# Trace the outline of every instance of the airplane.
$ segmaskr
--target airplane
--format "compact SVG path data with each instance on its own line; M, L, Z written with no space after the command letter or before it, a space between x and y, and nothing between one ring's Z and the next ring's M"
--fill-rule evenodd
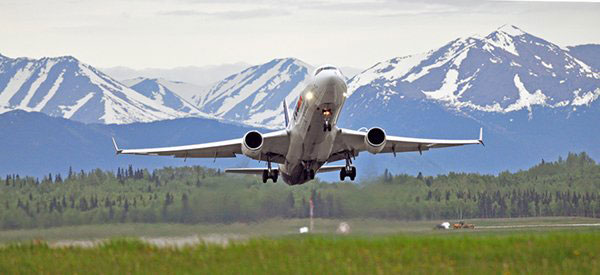
M287 185L299 185L314 179L317 173L338 171L342 182L348 177L352 182L356 177L356 169L352 161L363 151L373 154L388 153L416 152L421 153L430 149L475 144L484 145L481 127L478 139L466 140L427 139L395 136L388 136L383 128L373 127L364 132L337 127L337 122L347 96L347 86L341 71L333 65L323 65L316 69L305 89L300 94L290 120L285 100L283 102L285 129L263 134L255 130L249 131L241 138L208 143L170 147L138 149L120 149L113 137L113 144L117 154L172 156L179 158L229 158L241 155L267 163L267 168L232 168L224 170L229 173L262 175L263 184L270 180L276 183L280 174ZM345 159L345 165L324 166L325 164ZM272 167L275 162L279 167Z

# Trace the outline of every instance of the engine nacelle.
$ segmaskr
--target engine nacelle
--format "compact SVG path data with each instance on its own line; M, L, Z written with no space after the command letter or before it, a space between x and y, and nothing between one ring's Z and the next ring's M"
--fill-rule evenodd
M259 158L263 144L263 137L261 133L257 131L248 131L244 136L242 140L242 144L241 149L243 154L251 158Z
M367 151L373 154L376 154L382 151L385 146L387 140L386 139L386 134L384 130L380 128L376 127L375 127L368 130L364 140L366 147Z

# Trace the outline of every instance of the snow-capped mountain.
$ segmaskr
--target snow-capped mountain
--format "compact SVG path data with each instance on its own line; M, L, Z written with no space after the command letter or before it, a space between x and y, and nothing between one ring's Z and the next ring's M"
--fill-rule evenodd
M421 99L441 103L447 108L458 111L477 111L503 113L524 110L531 116L533 106L556 108L566 107L570 110L583 105L588 105L600 96L600 72L572 55L568 51L550 42L527 33L514 26L504 26L484 37L476 36L454 40L439 49L421 54L391 59L377 64L351 79L349 83L349 92L353 93L348 103L354 111L376 105L386 106L402 100L411 99Z
M517 169L531 165L543 158L549 159L572 152L586 151L600 157L597 138L600 133L600 128L591 126L597 124L600 116L600 73L568 51L550 42L527 33L513 26L504 26L483 37L477 36L454 40L440 48L421 54L396 58L379 63L349 80L349 92L353 93L347 100L340 118L341 127L355 128L381 126L390 134L405 136L441 138L476 138L480 127L484 128L485 148L475 146L426 152L422 154L399 154L398 159L388 156L363 156L356 162L368 166L372 173L381 172L381 167L386 167L393 171L406 171L412 169L441 173L463 169L474 171L486 171L487 167L504 167L508 169Z
M35 59L23 58L11 58L0 56L0 113L15 109L42 112L55 117L62 117L88 123L122 124L136 122L144 122L185 117L187 113L178 111L160 104L155 100L145 96L122 84L89 65L82 63L74 57L67 56L63 57Z
M164 79L159 79L141 78L142 77L124 81L123 83L139 93L151 99L157 104L194 116L207 116L200 111L197 107L189 102L177 93L168 88L164 83L171 83L176 86L182 82L174 83Z
M194 102L202 111L225 119L237 121L250 125L258 125L270 127L283 127L282 103L285 98L289 107L295 100L305 86L313 70L312 66L294 58L285 58L283 59L275 59L267 63L251 67L224 79L211 88L207 93L196 97Z

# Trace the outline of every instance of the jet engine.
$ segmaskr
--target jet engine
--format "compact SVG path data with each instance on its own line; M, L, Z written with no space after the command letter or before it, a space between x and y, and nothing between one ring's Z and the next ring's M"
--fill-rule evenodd
M251 158L259 158L263 144L263 138L262 134L257 131L248 131L244 136L242 140L242 153L247 156Z
M380 128L376 127L369 129L365 137L365 143L367 151L373 154L376 154L382 151L385 146L386 142L386 135L384 130Z

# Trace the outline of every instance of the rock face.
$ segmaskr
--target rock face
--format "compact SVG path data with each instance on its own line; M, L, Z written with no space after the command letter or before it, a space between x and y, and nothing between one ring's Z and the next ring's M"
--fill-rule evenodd
M137 122L145 122L183 117L189 114L165 106L129 88L94 68L70 56L53 58L32 59L24 58L11 58L0 56L0 113L16 109L41 112L56 117L61 117L87 123L121 124Z
M195 103L204 112L224 119L238 121L250 125L260 125L273 128L282 127L284 122L282 104L285 98L289 107L305 86L313 70L312 66L292 57L284 59L275 59L265 64L254 66L226 78L213 86L207 94L197 98Z

